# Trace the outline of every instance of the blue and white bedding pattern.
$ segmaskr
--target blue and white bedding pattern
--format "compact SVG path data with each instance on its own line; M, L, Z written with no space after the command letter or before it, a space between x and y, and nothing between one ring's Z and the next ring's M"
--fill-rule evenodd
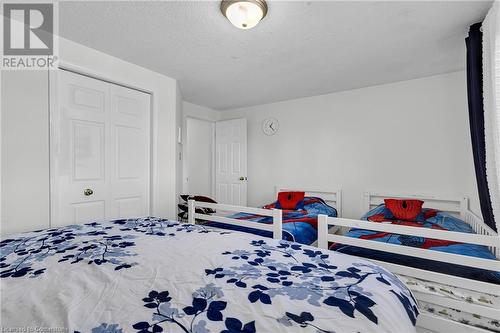
M422 268L447 274L500 284L500 272L494 272L462 266L395 254L386 252L370 250L348 245L336 244L331 248L340 252L372 259L376 259L418 268ZM353 228L345 235L351 237L371 240L393 244L416 247L426 249L487 259L496 260L495 256L490 252L486 246L434 239L367 230ZM465 222L445 212L424 208L414 221L404 221L395 219L390 211L382 204L365 214L361 219L370 221L374 223L387 223L417 227L468 233L474 233L472 227Z
M390 272L366 260L286 241L263 238L254 235L152 218L144 218L76 225L12 235L0 241L0 262L1 322L2 330L16 329L28 331L41 328L72 332L182 332L186 333L287 332L413 332L418 312L415 300L404 284Z
M313 243L317 240L317 218L319 214L324 214L333 217L337 217L337 210L326 203L323 199L315 197L304 197L304 208L299 210L282 210L283 232L282 239L297 242L303 244L309 245ZM226 224L215 222L206 222L204 225L256 234L260 236L273 238L272 232ZM228 216L231 218L259 223L272 224L272 217L243 213L239 213ZM275 202L262 207L266 209L272 209L276 207L276 202Z

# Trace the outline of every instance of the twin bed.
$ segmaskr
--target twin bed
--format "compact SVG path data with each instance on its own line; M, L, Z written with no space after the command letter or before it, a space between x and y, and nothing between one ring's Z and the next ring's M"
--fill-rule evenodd
M229 208L229 214L222 214L229 218L243 221L256 222L249 226L237 225L233 223L225 223L217 221L208 221L202 217L198 222L208 226L245 232L267 237L273 237L272 232L275 230L266 230L255 228L255 223L259 223L259 225L273 225L273 216L268 211L280 208L281 216L282 239L308 245L316 244L317 240L317 220L319 215L326 215L332 217L337 217L341 216L341 190L336 190L332 191L302 190L303 196L300 202L300 207L296 207L288 209L280 206L279 200L270 203L264 206L259 210L251 210L247 212L241 210L235 209L236 213ZM281 193L298 193L299 191L284 187L276 186L276 198ZM212 212L217 206L219 211L223 209L221 205L212 205ZM194 219L190 221L194 224Z
M2 305L2 327L38 327L61 328L81 332L344 332L413 332L418 318L420 326L444 330L464 331L500 330L499 318L500 292L498 284L449 275L410 266L405 261L389 262L371 256L370 260L329 250L333 243L346 245L344 253L364 248L453 263L476 269L500 272L499 260L414 247L426 240L408 240L398 236L409 235L450 241L480 245L494 257L498 257L498 237L467 210L465 198L455 201L418 197L433 207L460 216L477 233L449 231L388 223L385 214L378 223L341 218L341 191L303 191L310 205L320 203L318 213L326 211L331 215L300 212L310 220L293 221L293 214L268 205L266 209L222 205L189 201L189 224L153 218L131 219L69 226L9 236L0 242L0 274ZM296 222L316 226L317 242L305 238L304 243L318 244L319 248L298 243ZM369 194L370 217L384 213L380 205L383 199L395 195ZM197 207L212 208L220 214L213 216L195 213ZM403 245L389 242L379 232L392 233ZM217 223L225 228L213 228L206 223ZM449 225L440 221L428 221L440 225ZM278 188L278 193L289 189Z

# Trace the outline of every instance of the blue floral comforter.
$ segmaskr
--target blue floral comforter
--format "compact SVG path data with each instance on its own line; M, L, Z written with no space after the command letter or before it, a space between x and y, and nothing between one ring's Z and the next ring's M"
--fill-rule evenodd
M274 240L237 232L179 223L155 218L144 218L69 226L15 235L1 239L0 247L1 328L27 329L47 328L72 332L222 332L226 333L247 332L413 332L418 311L411 293L400 280L384 269L363 259L285 241Z
M313 244L317 239L317 219L318 215L322 214L333 217L337 217L337 210L326 203L323 199L315 197L304 197L304 208L299 210L282 210L282 219L283 223L282 230L282 239L296 242L308 245ZM272 232L244 227L214 222L205 222L205 225L255 234L260 236L272 238L273 236ZM272 217L243 213L238 213L228 216L231 218L253 222L267 224L272 224ZM275 202L262 207L266 209L272 209L276 207L276 202Z

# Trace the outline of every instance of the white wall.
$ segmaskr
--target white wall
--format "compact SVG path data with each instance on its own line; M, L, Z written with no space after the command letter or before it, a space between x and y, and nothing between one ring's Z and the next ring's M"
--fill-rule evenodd
M1 131L2 143L1 150L2 168L1 201L2 209L0 232L5 233L11 231L29 230L40 228L41 223L48 226L49 214L49 141L48 112L48 73L44 71L36 71L25 70L21 71L2 71L1 110ZM6 229L4 221L12 221Z
M24 73L16 71L11 73L2 73L2 152L2 210L1 233L31 230L33 220L40 227L47 227L49 214L48 197L49 166L48 149L48 72ZM152 126L153 146L152 189L153 193L152 214L161 217L175 218L176 208L176 173L180 171L180 163L176 163L176 150L181 150L176 145L177 137L176 126L179 122L180 104L176 102L180 97L176 80L76 43L60 38L59 45L61 64L83 73L142 89L152 93ZM19 138L24 134L25 138ZM26 184L25 188L20 187Z
M247 117L248 121L248 184L249 206L258 206L274 200L274 184L323 189L343 188L343 216L357 218L363 213L363 192L368 189L418 193L466 195L471 198L473 209L479 213L470 139L466 94L465 73L462 71L448 74L306 98L221 112L222 118L227 119ZM280 121L280 131L274 136L265 136L261 130L262 120L272 116Z

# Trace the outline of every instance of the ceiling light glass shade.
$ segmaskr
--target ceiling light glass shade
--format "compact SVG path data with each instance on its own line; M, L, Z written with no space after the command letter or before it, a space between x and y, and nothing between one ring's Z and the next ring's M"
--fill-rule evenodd
M221 11L234 26L241 29L250 29L256 26L262 19L267 13L267 5L264 0L223 0L221 4Z

